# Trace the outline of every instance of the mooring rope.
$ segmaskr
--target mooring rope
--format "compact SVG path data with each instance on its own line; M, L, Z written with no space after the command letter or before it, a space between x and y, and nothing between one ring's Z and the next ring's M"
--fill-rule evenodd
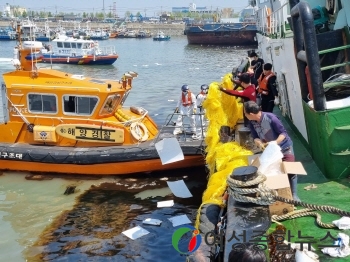
M228 192L236 201L248 203L253 203L261 205L272 205L275 201L279 201L297 206L305 207L305 209L290 212L290 213L281 216L273 215L271 218L273 222L302 217L307 216L312 216L316 217L316 221L319 226L325 228L335 228L336 226L332 224L326 224L321 221L321 216L317 213L311 211L322 211L328 213L344 216L350 217L350 212L339 209L331 206L325 205L318 205L310 204L299 201L288 199L278 196L277 190L273 190L267 187L262 183L266 180L266 176L259 172L258 171L258 175L255 179L247 181L240 181L233 178L229 176L227 179L228 188ZM246 194L252 194L257 192L257 197L246 196ZM257 185L259 185L255 188L246 188Z
M324 228L337 228L337 226L331 223L323 223L321 220L321 215L315 212L311 212L315 210L311 209L301 209L303 210L298 210L290 212L290 213L278 216L279 215L272 215L271 217L271 221L274 222L297 218L301 217L310 216L316 217L316 221L318 225Z

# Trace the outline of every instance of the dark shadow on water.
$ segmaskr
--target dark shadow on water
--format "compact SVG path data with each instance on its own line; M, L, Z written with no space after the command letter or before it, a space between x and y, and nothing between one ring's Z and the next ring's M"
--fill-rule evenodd
M243 51L254 49L258 49L256 45L244 46L224 45L216 45L202 44L194 45L188 44L185 46L185 50L197 50L206 48L211 49L230 49L234 50Z
M197 210L201 202L201 198L207 182L204 168L191 169L153 173L141 176L135 175L116 179L117 182L105 183L98 186L93 186L78 197L72 210L63 211L61 215L55 218L54 222L44 230L32 248L42 248L43 252L33 257L26 257L27 261L175 261L186 261L186 257L177 252L172 245L172 233L181 226L174 228L168 218L186 214L190 220L194 222ZM166 180L174 181L183 179L194 197L184 199L176 197L171 193L164 196L159 196L157 190L167 188ZM128 239L122 232L136 226L141 226L151 233L135 240ZM154 218L163 221L160 226L143 225L142 221L147 218ZM157 208L157 202L174 199L174 207ZM179 245L180 249L185 251L191 236L186 234ZM136 198L135 194L146 190L152 190L150 196L144 199Z

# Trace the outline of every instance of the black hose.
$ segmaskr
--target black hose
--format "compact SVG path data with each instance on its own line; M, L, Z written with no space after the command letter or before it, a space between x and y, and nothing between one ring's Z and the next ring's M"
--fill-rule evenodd
M296 55L302 98L306 101L308 90L305 72L306 63L298 58L298 54L301 53L305 50L307 65L309 70L309 74L313 99L314 109L317 111L324 111L326 108L326 102L320 65L316 35L314 24L314 20L312 11L308 3L304 2L300 2L291 9L291 13L294 37L294 43Z

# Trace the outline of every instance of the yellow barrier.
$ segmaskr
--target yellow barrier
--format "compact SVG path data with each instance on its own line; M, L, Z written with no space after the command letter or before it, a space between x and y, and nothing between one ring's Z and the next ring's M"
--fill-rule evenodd
M210 203L224 206L222 198L227 186L226 180L235 168L249 164L247 161L247 156L254 154L249 150L243 148L236 142L221 143L219 133L221 126L229 126L232 130L239 119L242 119L243 115L243 108L242 103L239 103L240 99L233 96L230 96L225 94L219 90L219 85L229 90L233 90L233 84L231 80L232 74L226 74L221 83L214 82L210 84L209 91L206 99L203 104L206 111L206 117L209 121L209 126L207 132L205 141L207 146L206 151L206 162L210 170L207 188L203 194L202 199L202 203L197 214L196 223L196 228L198 228L199 224L200 211L203 204L208 204Z

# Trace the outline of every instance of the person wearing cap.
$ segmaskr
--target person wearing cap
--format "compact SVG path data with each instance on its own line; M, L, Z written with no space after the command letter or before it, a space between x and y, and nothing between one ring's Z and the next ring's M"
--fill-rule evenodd
M256 90L255 85L251 84L251 77L248 73L244 73L239 76L240 85L243 87L243 90L226 90L225 88L219 87L220 91L221 91L229 95L230 95L243 98L244 102L248 101L252 101L256 102ZM243 117L245 126L249 125L248 124L248 120L243 113Z
M275 114L268 112L263 112L260 108L254 101L249 101L244 103L244 113L245 117L250 121L248 126L251 132L251 135L256 145L264 151L266 145L270 142L275 141L280 148L283 155L282 160L288 162L294 162L295 160L294 152L293 147L293 143L281 121L279 119ZM297 194L297 174L288 174L289 181L292 193L293 199L297 201L301 201L300 200Z
M274 73L272 71L272 64L270 63L266 63L263 67L263 72L260 77L259 76L258 83L259 85L257 90L259 95L261 96L261 108L263 112L273 112L274 104L278 105L279 103L278 93L276 83L276 77Z
M232 73L232 77L231 80L234 84L234 90L239 89L237 88L242 87L241 82L239 79L239 78L242 74L241 72L235 73L237 74ZM254 73L253 69L249 68L248 69L246 73L250 76L250 80L251 84L252 84L256 87L258 86L258 82L256 78L255 80Z
M238 77L239 79L240 84L243 88L243 90L227 90L224 88L220 86L219 88L220 90L221 91L229 95L230 95L243 98L244 101L256 101L256 96L255 85L251 84L251 78L249 74L247 73L243 73Z
M254 52L253 52L249 54L249 57L252 59L251 62L250 70L251 68L254 72L254 77L257 81L258 80L263 71L263 68L264 60L258 57L258 55Z
M180 113L180 114L177 119L176 123L176 127L174 130L173 134L176 135L182 133L183 117L186 116L190 118L190 123L191 131L194 135L196 133L195 118L195 117L197 106L196 96L190 91L189 86L186 84L181 87L182 92L179 98L175 111L175 113Z
M208 93L209 87L207 84L204 84L200 86L201 90L200 92L196 97L196 99L197 107L199 111L202 115L198 116L200 117L200 124L205 125L207 121L204 119L204 115L205 111L203 108L203 102L204 102L206 98Z
M198 112L200 114L196 115L196 116L199 129L199 133L197 129L196 135L195 133L192 137L192 138L197 139L202 138L200 137L205 136L206 129L209 123L208 119L206 118L205 117L205 110L203 107L203 102L204 102L206 98L208 93L209 87L207 84L202 84L200 88L201 90L199 94L197 94L196 99L197 106Z

